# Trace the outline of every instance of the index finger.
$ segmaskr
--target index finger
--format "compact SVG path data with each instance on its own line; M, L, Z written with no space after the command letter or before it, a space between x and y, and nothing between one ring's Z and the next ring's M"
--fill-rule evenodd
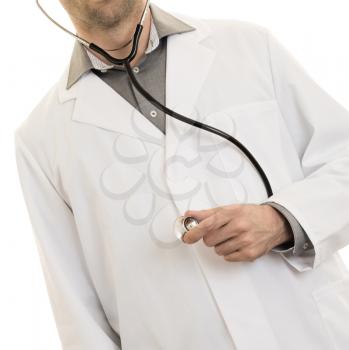
M193 217L199 221L200 222L217 212L220 208L221 207L217 207L213 208L198 210L187 210L184 214L185 217L189 217L187 216Z

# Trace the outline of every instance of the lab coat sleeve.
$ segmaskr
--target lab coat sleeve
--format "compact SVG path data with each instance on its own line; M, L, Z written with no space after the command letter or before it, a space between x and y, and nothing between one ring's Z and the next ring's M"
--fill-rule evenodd
M305 271L315 268L334 253L349 244L349 112L336 101L315 82L292 55L267 28L266 35L270 61L270 68L275 90L275 97L278 102L283 118L297 152L304 177L280 189L267 200L278 203L288 210L297 220L306 232L313 248L309 249L299 256L295 256L292 251L281 253L286 260L299 271Z
M17 167L21 186L34 233L47 288L63 350L113 350L120 349L116 332L110 327L90 279L83 257L72 210L62 198L47 174L34 158L32 154L27 148L17 130L14 135Z

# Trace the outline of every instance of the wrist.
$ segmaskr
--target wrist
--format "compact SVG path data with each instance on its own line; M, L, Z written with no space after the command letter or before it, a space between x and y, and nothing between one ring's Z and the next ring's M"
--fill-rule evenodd
M266 207L269 207L274 215L273 214L274 220L274 227L276 239L275 246L283 245L292 246L294 243L294 236L292 228L289 222L283 214L278 210L272 206L270 205L266 205Z
M294 244L294 237L292 228L290 224L286 218L285 219L284 215L278 212L278 214L282 222L280 232L280 240L279 245L282 244L290 246Z

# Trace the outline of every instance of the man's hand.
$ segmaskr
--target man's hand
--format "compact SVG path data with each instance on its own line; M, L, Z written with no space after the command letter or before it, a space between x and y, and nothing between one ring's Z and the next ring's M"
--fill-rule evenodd
M246 204L235 204L204 210L196 211L192 210L186 211L185 216L191 216L195 218L199 221L199 225L186 233L183 238L184 243L193 244L202 238L207 247L214 247L216 253L221 256L227 261L252 261L261 256L268 253L271 249L280 244L293 240L293 234L289 224L282 214L272 207L268 205Z

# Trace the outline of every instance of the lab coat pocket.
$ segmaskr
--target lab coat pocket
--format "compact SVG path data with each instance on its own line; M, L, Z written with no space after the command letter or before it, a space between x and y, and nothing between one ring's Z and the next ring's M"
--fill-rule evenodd
M273 99L270 100L250 102L250 103L231 106L213 114L207 117L208 124L223 130L234 137L246 147L258 162L266 174L274 191L294 181L294 178L301 177L301 171L297 173L297 163L299 163L296 152L284 123L280 109L277 101ZM219 138L220 143L219 156L220 156L222 169L228 173L235 175L234 170L238 167L239 173L238 172L239 181L246 190L244 200L242 201L259 202L265 199L265 190L261 180L258 174L246 156L235 147L236 151L234 152L234 146Z
M335 349L341 350L348 349L349 343L349 275L346 275L345 277L326 286L315 290L312 294L317 306L325 327L330 337Z

